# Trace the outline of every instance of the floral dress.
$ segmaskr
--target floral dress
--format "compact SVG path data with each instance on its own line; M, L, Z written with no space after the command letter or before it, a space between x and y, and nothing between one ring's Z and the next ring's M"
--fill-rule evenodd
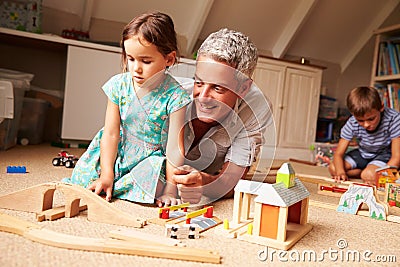
M131 73L127 72L113 76L102 88L109 99L119 106L121 121L120 140L118 146L118 151L114 169L115 176L114 180L113 197L144 203L153 203L158 180L165 182L165 171L166 147L169 119L169 114L187 105L191 100L188 94L171 75L166 74L162 83L146 95L139 99L134 90ZM71 177L63 180L64 182L76 184L86 187L100 177L100 142L103 132L102 128L96 135L85 152L76 164Z

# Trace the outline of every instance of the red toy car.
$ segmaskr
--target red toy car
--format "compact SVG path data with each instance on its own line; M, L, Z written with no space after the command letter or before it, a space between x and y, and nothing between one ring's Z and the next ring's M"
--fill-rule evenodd
M78 158L77 158L73 155L68 154L67 151L60 151L62 152L58 153L58 157L54 158L53 158L52 162L53 166L59 166L63 165L67 168L74 168L76 163L78 160Z

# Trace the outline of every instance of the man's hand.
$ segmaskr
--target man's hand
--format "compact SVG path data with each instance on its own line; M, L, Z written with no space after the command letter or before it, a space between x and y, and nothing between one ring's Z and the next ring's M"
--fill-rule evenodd
M200 201L203 191L203 180L202 173L195 169L187 165L182 166L174 169L173 174L174 174L172 178L177 185L178 193L181 198L182 202L198 203Z

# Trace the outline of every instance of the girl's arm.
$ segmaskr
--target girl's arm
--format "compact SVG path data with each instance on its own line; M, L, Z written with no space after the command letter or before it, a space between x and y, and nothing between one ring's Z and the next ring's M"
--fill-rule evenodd
M391 144L391 151L392 153L391 158L388 162L387 165L390 166L394 166L398 168L400 167L400 137L392 139Z
M166 149L166 183L163 192L162 196L158 198L158 204L172 205L179 204L180 201L176 199L177 197L177 191L176 184L172 178L173 174L173 170L177 167L183 165L184 161L184 120L186 111L186 107L184 107L170 114L170 117L168 133L168 139Z
M96 194L100 194L103 190L106 194L106 200L111 201L114 178L114 166L117 155L118 148L118 144L120 139L120 119L119 106L109 100L108 100L105 119L105 124L102 137L100 143L100 159L101 171L100 178L91 184L87 189L94 190Z
M349 145L350 141L341 138L335 151L333 157L334 172L331 177L337 181L341 181L341 180L345 181L348 179L345 168L344 163L344 159L345 153Z

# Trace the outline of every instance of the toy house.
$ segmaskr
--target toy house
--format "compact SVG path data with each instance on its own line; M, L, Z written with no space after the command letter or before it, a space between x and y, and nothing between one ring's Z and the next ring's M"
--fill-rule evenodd
M312 229L312 226L307 223L308 211L308 198L310 194L298 178L294 178L294 172L289 163L284 163L277 174L277 182L273 184L244 180L240 180L235 188L234 205L232 227L236 228L237 232L234 236L241 240L268 246L280 249L287 250ZM252 202L254 209L252 219L250 213L250 208ZM247 224L247 231L239 232Z

